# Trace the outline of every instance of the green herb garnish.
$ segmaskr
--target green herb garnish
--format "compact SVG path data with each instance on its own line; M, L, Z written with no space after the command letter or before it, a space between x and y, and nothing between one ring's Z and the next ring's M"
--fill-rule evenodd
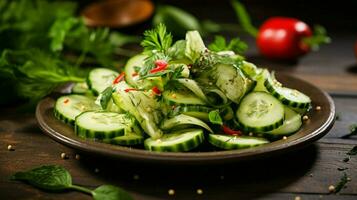
M348 152L347 151L347 155L357 155L357 145L355 146Z
M112 97L113 90L112 86L110 86L106 88L100 95L100 104L102 108L102 109L106 109L108 106L108 104Z
M132 200L133 198L124 190L118 187L110 185L103 185L93 190L88 189L78 185L74 185L72 182L72 178L70 174L66 169L61 166L55 165L49 165L36 168L28 171L15 173L11 178L14 180L24 181L38 188L45 190L59 192L66 190L76 190L88 194L92 195L94 200L102 200L106 199L115 200Z
M352 124L351 126L350 124L349 130L350 128L350 133L341 137L342 138L344 138L345 139L350 137L353 136L357 135L357 124Z
M144 47L144 51L149 52L153 50L161 52L166 53L169 48L171 47L172 43L172 37L171 33L167 32L166 26L164 24L160 23L155 28L155 29L145 31L144 34L144 40L140 44Z
M228 44L223 36L217 35L219 36L215 36L215 38L214 42L209 45L208 48L212 51L218 52L221 51L232 51L238 54L242 54L247 50L248 46L247 44L238 38L236 38L232 39Z
M346 185L348 181L348 178L346 173L343 173L343 175L340 179L340 180L337 184L335 188L334 194L335 193L337 193L343 189Z
M221 117L219 113L219 110L212 110L214 111L210 111L208 117L209 117L209 121L213 124L223 125L223 122Z

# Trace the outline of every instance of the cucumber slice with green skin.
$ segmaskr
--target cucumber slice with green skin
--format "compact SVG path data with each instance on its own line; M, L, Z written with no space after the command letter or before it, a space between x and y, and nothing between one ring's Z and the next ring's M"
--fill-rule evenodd
M91 110L100 110L100 106L96 105L94 99L86 96L74 94L73 95L69 95L63 96L57 99L57 100L54 107L54 114L56 118L68 124L73 125L74 125L75 120L76 116L77 116L83 112Z
M71 90L72 93L77 94L85 94L90 91L88 86L86 82L78 82L80 83L75 83Z
M116 145L127 146L133 146L141 144L145 143L144 142L144 137L136 134L130 134L126 135L115 137L111 139L104 140L104 142Z
M113 112L101 111L87 111L77 116L75 122L75 133L79 136L83 138L89 138L101 140L106 139L110 139L115 137L124 135L126 129L128 129L132 126L133 120L126 115Z
M146 139L144 143L145 149L152 151L165 152L179 152L188 151L193 149L200 145L204 140L204 134L202 130L200 129L183 129L185 130L176 131L168 134L164 134L160 139L155 139L157 140L150 138Z
M297 90L284 87L281 86L281 83L277 82L276 80L272 78L267 78L269 79L266 79L264 84L266 88L271 94L277 98L285 105L292 107L292 108L307 109L309 108L311 104L311 100L308 96Z
M299 130L302 125L301 115L296 112L293 110L285 106L284 108L285 114L285 119L283 125L278 128L271 131L266 134L277 135L289 135Z
M204 122L201 120L194 117L189 116L187 115L181 114L172 118L164 120L161 125L161 129L165 130L169 130L175 128L176 126L187 125L192 125L199 126L206 129L207 130L212 133L213 133L212 129Z
M257 74L255 78L257 83L256 84L256 85L253 90L253 91L257 92L261 91L268 92L268 91L265 86L265 82L270 76L270 74L268 70L267 69L263 69L259 74Z
M284 107L280 101L270 94L265 92L254 92L250 93L243 98L236 113L237 118L239 122L245 131L250 132L265 132L273 130L279 127L283 124L284 118Z
M124 68L125 74L125 79L128 84L132 86L137 88L138 86L143 84L143 80L139 80L139 76L137 74L135 70L135 67L142 67L147 56L142 54L139 54L129 59L126 64Z
M237 149L248 148L258 146L269 143L269 141L263 138L254 137L246 136L239 136L227 135L213 134L209 134L208 141L213 145L220 148L228 150Z
M211 108L206 106L196 105L187 105L185 106L176 106L172 112L172 115L176 116L176 115L180 114L184 114L190 116L206 121L209 121L208 117L208 113L214 109Z
M206 102L199 98L197 96L190 92L185 91L164 91L162 94L164 99L168 105L206 105Z
M87 79L88 85L95 95L98 95L107 88L107 87L112 85L113 81L119 74L119 73L109 69L105 68L96 68L92 70L91 70L88 76L88 81Z

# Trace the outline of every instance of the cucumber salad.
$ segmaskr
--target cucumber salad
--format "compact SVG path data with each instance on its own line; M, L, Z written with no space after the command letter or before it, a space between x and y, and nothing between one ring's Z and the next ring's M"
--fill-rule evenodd
M166 31L166 27L160 23L155 29L146 31L141 45L144 49L142 53L129 59L122 72L118 72L107 68L96 68L90 71L86 83L76 83L72 89L72 94L66 95L57 99L54 110L54 114L56 118L74 127L74 131L79 137L117 145L144 148L150 151L181 152L194 150L201 146L211 146L215 149L234 149L247 148L262 145L291 134L298 131L302 125L302 115L310 109L311 101L308 96L297 90L285 87L267 69L259 68L253 64L245 61L243 57L231 51L224 51L216 52L207 49L197 31L188 31L185 39L174 42L171 34Z

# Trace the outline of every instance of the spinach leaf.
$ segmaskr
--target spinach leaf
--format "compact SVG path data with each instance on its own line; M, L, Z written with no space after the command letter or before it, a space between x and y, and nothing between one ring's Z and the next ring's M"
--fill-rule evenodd
M118 187L110 185L102 185L94 190L92 193L94 200L133 200L133 198L124 190Z
M212 110L214 111L210 111L208 117L209 117L209 121L213 124L223 125L223 122L221 117L219 113L219 110Z
M23 172L17 172L17 173L13 175L12 179L14 180L18 180L25 181L31 184L32 185L42 189L54 191L60 191L66 189L68 189L72 184L72 180L71 176L68 171L64 168L60 166L52 165L48 166L44 166L27 171Z

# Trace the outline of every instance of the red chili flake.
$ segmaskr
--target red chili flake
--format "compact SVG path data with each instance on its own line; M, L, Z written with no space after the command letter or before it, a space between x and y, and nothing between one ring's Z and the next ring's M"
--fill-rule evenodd
M67 104L69 101L69 99L65 99L64 102L64 104Z
M152 90L155 94L160 95L161 93L161 91L159 90L157 86L154 86L152 89Z
M134 77L139 75L138 72L133 72L132 75Z
M243 133L239 130L233 130L230 128L224 125L222 127L223 132L229 135L236 135L237 136L242 134Z
M126 72L123 72L117 76L113 81L113 84L116 84L120 82L124 79L125 73Z
M155 63L156 67L154 69L150 70L150 73L155 73L165 70L168 65L168 63L164 60L156 60Z
M126 92L134 91L137 91L137 89L135 88L130 88L123 90Z

